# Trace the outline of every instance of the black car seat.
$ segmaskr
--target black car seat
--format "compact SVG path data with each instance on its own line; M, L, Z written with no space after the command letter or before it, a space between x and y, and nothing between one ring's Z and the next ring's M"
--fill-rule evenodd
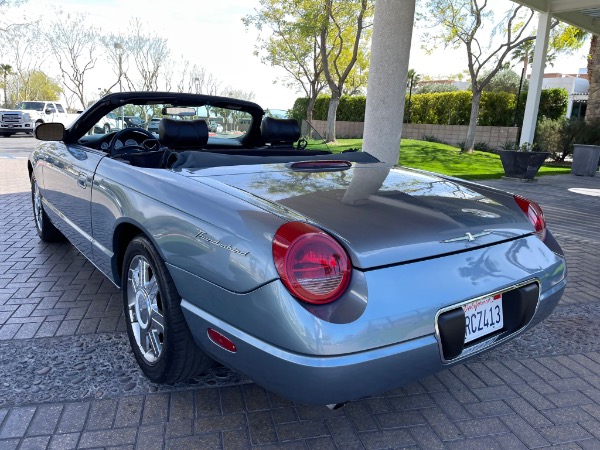
M293 143L297 142L300 139L301 133L300 127L298 123L295 119L278 119L270 117L264 117L261 123L261 134L264 144L270 146L271 148L280 147L286 147L293 148Z
M179 151L192 150L200 150L205 147L208 141L208 127L206 121L202 119L192 120L179 120L164 118L159 122L158 130L159 140L165 151L165 155L163 167L169 167L177 160Z
M162 146L167 147L172 150L181 150L202 149L206 144L208 140L208 127L204 119L192 120L179 120L164 118L159 123L158 129L159 139Z

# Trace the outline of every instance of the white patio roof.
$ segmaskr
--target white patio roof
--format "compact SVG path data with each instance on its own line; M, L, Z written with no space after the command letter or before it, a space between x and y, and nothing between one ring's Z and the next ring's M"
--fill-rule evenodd
M548 12L553 16L564 22L574 25L587 31L595 34L600 35L600 0L512 0L515 2L527 6L540 12Z

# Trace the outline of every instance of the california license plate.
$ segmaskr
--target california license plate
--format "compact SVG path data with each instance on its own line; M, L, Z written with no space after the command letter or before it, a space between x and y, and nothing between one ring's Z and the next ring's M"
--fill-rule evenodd
M464 343L466 344L481 337L499 330L503 327L503 319L502 298L502 294L496 294L469 303L462 306L465 316L466 321L465 330L465 338Z

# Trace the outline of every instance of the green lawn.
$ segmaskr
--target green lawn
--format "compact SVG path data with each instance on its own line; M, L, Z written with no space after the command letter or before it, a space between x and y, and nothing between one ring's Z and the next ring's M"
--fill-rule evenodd
M476 151L472 154L461 154L459 148L448 145L417 140L403 139L401 145L400 156L398 164L403 166L420 169L470 180L500 178L504 175L503 169L498 155L485 152ZM338 139L337 143L328 147L333 151L338 152L351 148L362 148L362 139ZM570 168L563 167L543 166L537 175L553 175L570 173ZM310 148L317 148L316 142L311 142Z

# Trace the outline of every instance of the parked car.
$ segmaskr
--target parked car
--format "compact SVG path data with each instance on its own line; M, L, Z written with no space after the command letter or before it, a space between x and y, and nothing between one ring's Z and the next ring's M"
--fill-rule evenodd
M124 121L126 126L129 127L136 127L143 128L145 127L145 123L140 117L136 116L124 116Z
M220 124L215 120L210 120L208 123L208 128L210 132L218 133L222 133L223 131L223 126Z
M546 225L541 208L533 201L481 185L410 168L392 168L368 153L357 151L341 153L306 149L297 121L265 117L263 108L248 101L192 94L133 92L108 95L85 111L66 131L61 123L40 124L35 133L40 141L28 159L36 231L44 242L66 238L122 291L125 322L134 355L145 374L156 383L183 381L219 361L284 397L305 403L336 404L389 390L451 366L512 339L550 315L566 287L566 264L564 254ZM88 131L114 108L127 105L154 105L166 117L190 110L187 120L161 119L157 136L142 128L126 128L112 135L87 135ZM237 137L209 136L206 120L192 115L206 104L252 118L250 129Z
M118 131L125 127L121 123L121 118L114 112L110 112L103 117L94 125L93 130L95 133L108 134L113 131Z
M77 115L67 113L62 104L52 101L25 101L18 103L15 110L3 110L0 114L0 136L9 137L20 132L31 134L37 125L46 122L60 122L67 126L71 124Z
M152 118L148 123L148 128L147 126L148 131L152 132L153 133L158 133L159 124L161 120L161 118L159 117L154 117L156 118Z

